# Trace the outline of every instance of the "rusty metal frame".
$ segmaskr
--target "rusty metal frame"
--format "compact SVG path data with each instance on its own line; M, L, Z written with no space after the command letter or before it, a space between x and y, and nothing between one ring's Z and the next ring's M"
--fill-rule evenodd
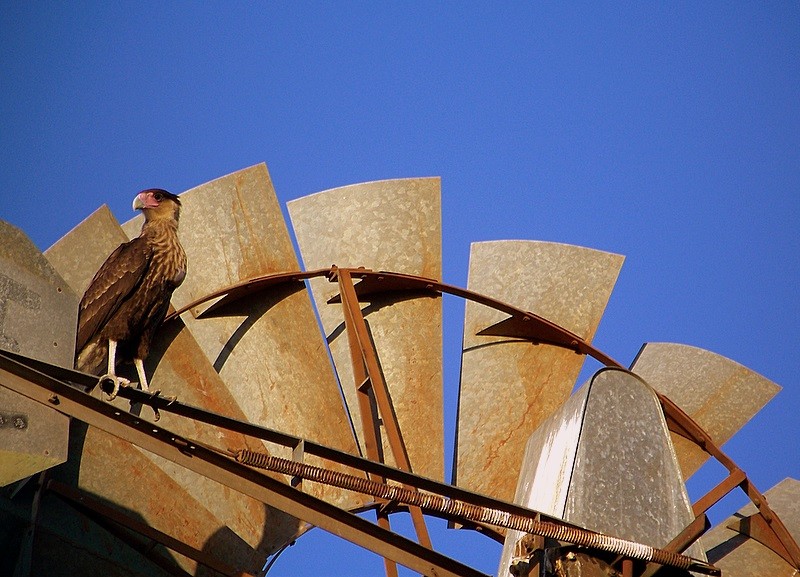
M605 365L625 369L622 365L598 350L573 333L533 313L516 308L486 296L423 277L362 269L340 269L332 268L303 272L297 271L255 278L226 288L192 303L172 314L171 318L215 298L220 298L197 317L212 316L238 299L276 285L296 282L298 290L303 289L305 279L323 276L338 280L332 273L347 270L351 278L362 279L353 288L357 301L370 301L370 295L397 291L399 298L407 298L409 292L434 296L447 293L508 313L509 318L486 329L479 334L511 337L566 348L594 358ZM694 420L664 395L657 393L670 430L690 440L723 465L730 472L727 477L692 506L697 519L689 526L695 526L707 510L736 487L741 488L758 510L747 525L735 528L759 541L779 555L793 567L800 568L800 549L779 518L769 506L765 498L741 470ZM415 566L432 562L430 554L447 569L444 574L460 575L465 573L452 572L448 562L458 563L410 541L399 545L394 540L400 537L356 517L357 521L340 519L340 514L349 514L325 503L305 503L308 495L288 497L285 493L286 485L267 487L271 480L262 474L257 480L244 475L245 493L296 516L322 527L335 525L333 532L369 548L404 565L411 563ZM30 378L21 378L3 368L0 373L16 382L10 388L46 404L69 400L70 408L81 415L69 413L62 406L57 409L93 424L99 420L106 427L119 432L122 424L126 440L151 446L154 440L140 437L141 420L114 409L114 415L107 414L109 405L93 399L98 405L90 410L69 395L82 393L22 365ZM209 456L211 463L203 460L202 470L210 466L208 476L225 484L240 485L226 466ZM166 446L155 445L157 454L169 453L168 460L183 461L174 451L184 455L188 441L172 436ZM62 391L43 399L42 377L51 388ZM7 356L0 355L0 367L7 367L9 362L19 365ZM369 526L353 530L350 521L358 525L361 520ZM420 548L417 554L409 553L410 544ZM328 302L341 302L340 296L331 298ZM119 421L130 418L135 421L123 424ZM161 429L153 428L153 435L160 433ZM403 477L396 469L392 475ZM323 513L327 506L335 510ZM692 533L689 527L683 533ZM32 384L35 391L27 390ZM200 450L195 444L192 451ZM414 474L405 479L410 482Z
M445 577L486 577L483 573L446 556L373 524L355 515L298 490L205 447L86 394L79 390L0 354L0 383L7 388L138 446L215 481L294 516L423 574Z
M372 340L357 297L349 270L342 270L333 267L329 279L338 282L350 348L357 394L368 456L372 460L383 461L381 453L380 428L378 417L373 410L373 403L377 406L395 461L401 469L412 473L412 469L405 444L384 377L379 364L377 351ZM417 507L408 507L420 543L428 548L433 548L421 510ZM379 510L379 519L383 516Z
M434 296L446 293L478 303L509 314L508 318L481 331L481 335L502 336L561 347L592 357L606 366L627 369L623 365L597 349L577 335L550 321L531 312L522 310L487 296L424 277L383 271L374 271L362 268L339 269L334 268L289 272L257 277L217 291L184 307L171 316L176 316L209 300L222 297L199 316L212 316L217 309L231 304L246 294L251 294L283 282L301 282L306 279L325 276L332 280L336 278L335 271L347 271L351 278L362 279L354 288L358 301L369 301L371 295L398 292L398 298L408 298L408 293L426 294ZM728 477L698 500L693 507L695 519L690 526L695 526L701 516L725 495L737 487L741 488L757 509L763 523L757 522L759 541L779 555L793 567L800 569L800 548L779 518L769 506L764 496L733 461L716 444L700 425L668 398L656 391L666 419L669 430L690 440L723 465L729 472ZM341 293L327 301L333 303L342 301Z
M144 404L161 411L293 449L293 460L303 461L297 457L296 448L302 447L302 452L384 479L388 479L454 500L465 501L479 506L504 512L514 515L526 516L572 528L578 527L560 519L537 512L516 504L499 500L431 479L339 450L262 426L239 420L164 397L157 393L145 392L135 388L124 387L119 390L118 396L127 399L133 404ZM77 384L77 389L87 392L97 384L97 377L80 372L52 365L0 350L0 369L7 367L14 371L27 367L26 359L39 368L34 370L47 376L52 376L50 371L67 377L59 380ZM16 362L14 364L5 364L4 357ZM469 520L458 517L453 519L465 522ZM425 511L431 514L436 512Z
M529 518L537 522L547 519L551 528L559 526L558 534L563 534L567 541L571 541L569 535L578 536L586 531L557 519L548 517L515 505L501 502L427 479L379 464L368 461L363 461L381 469L388 474L393 472L397 476L404 476L406 480L416 479L416 483L408 483L414 485L430 487L441 487L446 490L441 493L451 492L460 495L462 504L453 509L460 512L448 516L440 506L431 504L429 508L425 507L426 512L433 514L439 513L443 518L462 520L472 518L466 513L467 509L476 511L477 518L483 518L487 515L494 519L511 519L504 514L508 512L512 517L517 516L519 520ZM212 422L220 420L227 423L229 429L236 429L230 424L236 424L241 428L245 429L249 427L258 430L262 428L253 425L217 415L192 407L181 405L176 401L162 398L157 394L145 393L136 389L128 388L120 389L120 394L133 401L146 403L151 406L164 405L165 411L171 411L186 416L195 414L204 417L199 421ZM146 430L153 426L146 422L141 422L138 418L91 397L80 391L80 387L72 387L62 382L53 380L50 384L59 384L67 389L60 389L71 393L69 397L80 403L88 398L86 410L91 412L92 404L103 407L112 407L108 409L117 417L124 415L126 419L131 419L134 424ZM25 365L4 356L0 353L0 382L5 373L5 368L10 369L10 375L22 375L19 380L24 381L36 377L40 379L47 379L46 375L33 370ZM207 447L198 443L172 436L171 440L177 444L177 448L184 452L191 452L192 456L202 456L215 455L222 458L225 462L230 463L229 455L223 451ZM56 394L48 396L48 391L43 391L39 396L31 396L35 401L47 397L47 402L63 409L63 399ZM90 376L72 371L70 378L74 380L81 380L91 378ZM484 501L488 506L481 512L481 505L474 506L475 502ZM294 444L298 446L303 443L295 443L290 439L284 438L283 440L286 445ZM112 532L121 530L112 524L108 527ZM713 567L709 566L704 568L713 574ZM162 435L172 435L167 431L162 431ZM160 431L156 428L152 428L153 434ZM123 436L126 441L137 442ZM350 455L350 459L361 459ZM64 411L68 414L73 414L73 411ZM373 549L377 553L382 554L381 551ZM321 452L316 449L311 450L315 452ZM18 390L11 386L11 390ZM201 471L197 470L201 474L205 474ZM340 509L334 507L335 511ZM500 513L500 517L495 516ZM161 559L156 557L156 561Z
M241 464L225 452L182 437L92 397L73 387L0 355L0 380L7 388L43 404L54 406L60 411L161 456L231 488L310 522L384 556L395 554L392 559L427 575L476 577L483 574L475 570L352 515L334 506L307 495ZM523 517L513 521L515 527L525 526L528 521L560 539L585 543L591 550L602 536L580 528L572 529L564 522L541 524L540 515L527 510ZM498 511L486 511L475 513L482 519L511 523L512 519ZM708 564L694 564L693 560L685 558L695 570L716 576L720 572ZM668 553L647 548L657 563L672 563ZM467 502L453 505L456 516L468 515L466 510L479 510ZM441 501L438 506L418 493L435 511L447 501ZM627 548L633 543L617 540L615 547ZM145 394L153 400L163 400L156 394Z

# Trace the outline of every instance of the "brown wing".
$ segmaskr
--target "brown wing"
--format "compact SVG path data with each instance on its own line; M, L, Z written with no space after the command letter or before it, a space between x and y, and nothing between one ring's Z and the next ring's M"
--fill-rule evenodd
M76 349L76 355L101 330L122 304L136 289L149 268L153 250L143 238L137 238L119 246L106 260L94 276L80 303Z

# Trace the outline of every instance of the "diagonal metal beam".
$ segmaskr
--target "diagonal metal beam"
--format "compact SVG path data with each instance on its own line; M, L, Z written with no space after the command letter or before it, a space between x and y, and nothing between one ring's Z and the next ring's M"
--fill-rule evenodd
M350 271L334 269L331 273L336 275L339 284L348 336L353 357L354 373L358 382L364 383L357 390L365 432L366 440L377 444L376 436L379 432L375 418L370 409L371 397L375 399L395 461L401 469L411 472L411 464L402 434L379 363L376 351L370 337L368 328L359 306ZM421 510L417 507L410 507L409 511L420 543L428 548L432 546ZM378 459L377 446L370 457L374 459Z
M128 400L133 404L144 404L175 415L294 449L301 444L305 453L383 478L449 498L517 515L533 517L568 526L574 526L559 519L536 512L516 504L499 500L363 458L352 454L262 426L239 420L131 387L120 388L119 396ZM57 380L78 384L80 390L88 392L97 384L97 377L69 369L46 364L23 356L0 351L0 367L21 371L26 366ZM6 364L4 357L16 363ZM465 518L459 522L468 522ZM62 379L55 375L63 375Z
M0 355L0 382L3 386L98 428L200 474L372 551L422 574L440 577L486 577L483 573L394 533L385 530L359 517L297 490L286 484L262 474L138 417L85 394L63 383L6 358Z

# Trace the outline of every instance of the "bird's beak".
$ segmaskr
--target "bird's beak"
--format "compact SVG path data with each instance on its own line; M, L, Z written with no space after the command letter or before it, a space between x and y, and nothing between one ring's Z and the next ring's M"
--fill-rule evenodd
M140 192L135 198L133 202L133 208L134 210L155 208L159 206L159 203L155 199L151 192Z

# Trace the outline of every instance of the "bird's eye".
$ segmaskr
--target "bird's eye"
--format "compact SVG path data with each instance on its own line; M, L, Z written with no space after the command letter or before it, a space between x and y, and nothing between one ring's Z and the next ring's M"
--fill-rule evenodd
M158 192L154 194L154 199L158 202L162 201L163 199L163 195L159 192Z

